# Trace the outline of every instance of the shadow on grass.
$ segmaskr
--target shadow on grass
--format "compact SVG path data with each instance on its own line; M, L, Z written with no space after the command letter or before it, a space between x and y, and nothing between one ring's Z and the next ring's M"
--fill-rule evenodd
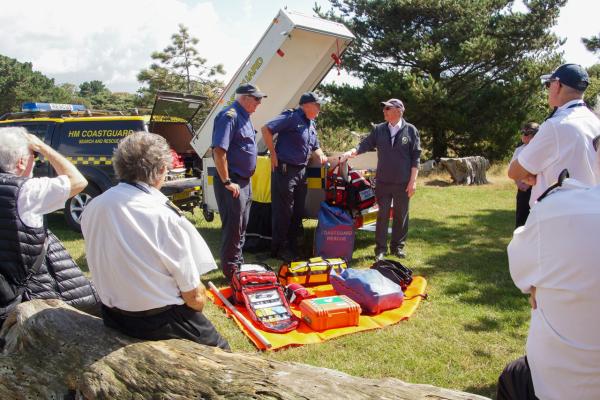
M438 179L432 179L434 180L425 181L424 184L426 186L445 187L451 186L454 185L450 182L444 180Z
M510 210L479 210L468 218L458 215L450 216L444 221L424 219L411 219L410 241L423 242L432 255L423 258L424 266L415 271L433 281L437 275L441 276L436 281L437 287L443 294L463 303L488 306L502 311L522 309L528 300L515 287L509 274L506 247L511 237L514 215ZM506 326L519 326L527 321L527 317L512 316L503 320L481 317L477 323L465 325L465 329L473 332L493 331Z

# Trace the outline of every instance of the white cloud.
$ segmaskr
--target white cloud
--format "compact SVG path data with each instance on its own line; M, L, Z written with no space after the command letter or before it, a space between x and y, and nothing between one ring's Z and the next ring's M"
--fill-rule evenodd
M214 38L219 38L224 27L211 3L204 2L191 5L178 0L162 0L130 1L106 0L94 6L68 0L55 0L51 2L5 2L0 17L0 24L3 28L3 33L0 37L0 54L33 63L34 68L56 79L58 83L67 81L78 84L87 80L102 80L113 90L134 91L139 86L135 77L137 73L151 63L150 54L165 47L170 41L170 36L177 31L179 22L189 27L192 35L201 39L197 47L210 65L223 61L218 59L220 43Z

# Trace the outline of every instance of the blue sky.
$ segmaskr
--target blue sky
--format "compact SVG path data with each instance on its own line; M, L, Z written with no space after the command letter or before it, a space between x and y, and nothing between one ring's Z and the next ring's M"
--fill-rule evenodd
M222 79L227 81L252 49L281 7L311 14L315 0L104 0L96 8L84 7L80 1L68 0L32 0L27 2L5 1L0 16L0 24L3 28L0 37L0 54L33 63L34 68L57 81L77 84L90 80L101 80L113 91L135 91L139 86L135 75L151 63L150 55L152 51L160 50L169 44L171 34L177 31L177 24L183 22L200 41L197 46L202 56L208 59L208 65L222 63L227 73ZM567 40L563 48L566 60L588 66L600 61L598 57L586 51L580 39L600 33L600 2L596 0L570 0L563 10L555 32ZM316 0L323 8L329 8L328 0ZM329 80L343 78L331 73Z

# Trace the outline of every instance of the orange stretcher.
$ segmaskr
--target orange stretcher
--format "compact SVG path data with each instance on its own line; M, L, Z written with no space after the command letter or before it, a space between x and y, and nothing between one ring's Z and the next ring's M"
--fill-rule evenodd
M293 346L317 343L352 333L381 328L407 319L414 313L424 296L427 283L424 277L415 276L412 283L405 292L405 299L401 307L385 311L375 316L360 315L358 326L351 326L331 329L321 332L313 331L306 323L301 322L296 330L284 334L267 332L254 325L255 329L271 344L269 348L257 338L235 318L233 318L240 329L255 345L259 350L273 350ZM319 297L337 295L330 283L306 289ZM225 310L228 315L230 314L224 304L209 291L207 291L209 298L219 307ZM230 287L218 289L227 299L233 294ZM251 320L245 307L235 306L237 311L246 317L246 319ZM302 314L297 307L291 306L292 312L300 318Z

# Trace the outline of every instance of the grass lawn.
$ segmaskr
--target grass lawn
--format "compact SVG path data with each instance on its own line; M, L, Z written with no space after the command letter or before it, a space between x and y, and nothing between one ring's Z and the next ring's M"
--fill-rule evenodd
M411 201L409 238L406 249L408 256L404 263L428 280L429 300L423 302L410 320L383 329L350 335L320 344L264 353L264 357L284 361L300 362L340 370L349 374L372 378L392 377L415 383L431 384L475 393L492 397L495 392L496 380L506 363L523 355L529 320L529 306L526 298L513 285L508 272L506 247L511 237L514 224L514 205L515 189L502 170L498 169L490 178L491 184L477 187L449 186L444 177L435 177L421 180L417 192ZM205 312L230 343L235 352L256 352L255 348L229 319L210 303ZM63 222L61 213L49 217L50 226L65 245L82 268L87 271L82 237L68 230ZM358 231L353 266L361 268L370 266L373 260L374 233ZM192 218L203 236L216 254L221 233L218 218L208 224L198 211ZM246 261L263 261L276 268L278 262L264 254L246 254ZM226 284L220 272L213 272L204 277L219 286ZM312 238L316 221L305 221L305 238Z

